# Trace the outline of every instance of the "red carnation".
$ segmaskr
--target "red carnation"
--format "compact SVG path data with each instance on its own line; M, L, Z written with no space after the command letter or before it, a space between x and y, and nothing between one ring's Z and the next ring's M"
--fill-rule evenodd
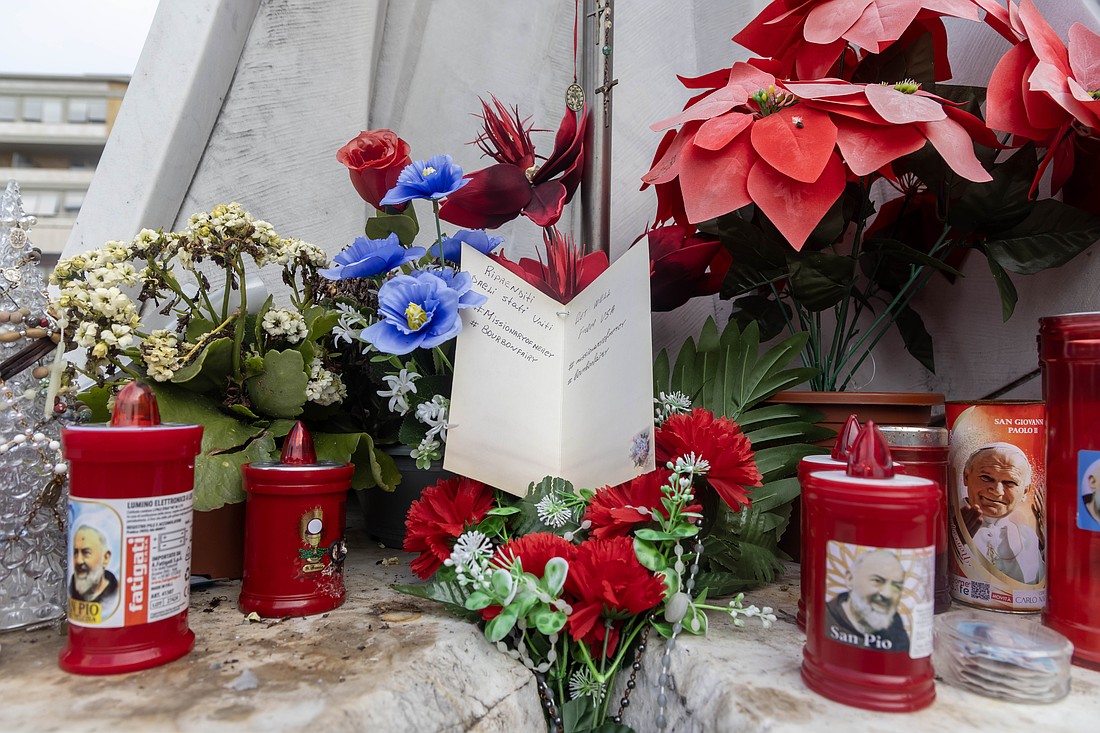
M508 542L497 550L491 562L495 566L508 569L514 559L519 559L525 572L541 579L544 575L547 562L554 557L564 558L572 566L577 547L559 536L551 533L534 533L519 537ZM493 605L482 609L480 613L484 620L489 620L499 615L502 607Z
M627 482L613 487L609 486L599 490L590 502L584 518L591 523L591 533L593 537L602 539L626 536L638 525L650 524L654 512L668 517L661 502L664 495L662 489L671 472L664 468L659 468L654 471L638 476ZM685 512L701 512L699 504L685 507Z
M708 410L697 408L690 413L673 415L665 421L655 434L656 460L661 465L692 453L708 462L711 467L705 478L731 509L738 511L741 505L748 506L750 502L745 487L761 486L762 476L756 465L750 442L736 423L724 417L716 417Z
M493 495L491 490L481 482L463 477L458 477L439 481L422 492L420 499L412 503L406 518L406 536L403 547L405 551L422 553L410 565L415 574L424 579L431 577L451 554L454 541L465 531L466 527L481 522L493 505Z
M568 622L569 631L574 641L585 641L594 653L602 653L606 639L606 653L609 658L614 654L619 638L619 627L613 623L609 629L604 619L616 620L641 614L657 606L664 598L665 586L663 580L643 567L637 559L632 539L625 537L615 537L607 539L590 539L579 546L569 569L565 589L574 599Z

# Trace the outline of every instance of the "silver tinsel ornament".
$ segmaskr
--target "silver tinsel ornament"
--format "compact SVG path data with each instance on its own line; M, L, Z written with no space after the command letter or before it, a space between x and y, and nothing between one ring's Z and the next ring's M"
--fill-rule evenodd
M0 199L0 413L0 632L60 618L66 613L65 590L67 544L65 522L67 483L59 445L60 422L46 405L48 380L34 370L52 359L52 349L27 364L27 358L43 351L27 351L35 345L46 346L39 333L57 329L48 313L46 277L39 265L40 252L32 246L28 233L37 221L24 212L17 182L9 182Z

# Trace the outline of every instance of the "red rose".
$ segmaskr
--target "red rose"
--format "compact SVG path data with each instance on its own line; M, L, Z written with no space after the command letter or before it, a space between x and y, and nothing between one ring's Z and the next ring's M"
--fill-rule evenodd
M376 208L381 208L380 201L395 184L400 173L411 161L409 144L388 128L362 132L338 151L336 156L337 160L348 168L352 184L361 197Z

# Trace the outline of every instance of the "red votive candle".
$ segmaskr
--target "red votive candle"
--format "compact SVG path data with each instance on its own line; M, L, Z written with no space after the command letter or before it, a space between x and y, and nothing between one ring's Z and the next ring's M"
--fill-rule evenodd
M1100 490L1100 313L1082 313L1040 318L1039 345L1043 376L1043 391L1047 409L1047 603L1042 613L1043 623L1068 638L1074 644L1073 663L1100 669Z
M285 438L280 463L246 463L242 468L247 499L243 582L238 604L241 611L267 617L301 616L326 612L340 606L345 598L343 563L346 553L345 537L346 497L354 470L352 463L317 462L312 438L303 424L299 421Z
M800 460L798 468L798 479L801 487L805 487L805 480L813 471L846 470L849 450L859 433L861 427L855 414L851 414L838 434L831 453L806 456ZM805 511L803 507L800 512L800 595L797 606L796 621L797 627L804 631L806 627L805 601L807 593L805 566L807 561L805 536L806 532Z
M940 521L936 524L935 591L934 613L938 614L948 611L952 605L948 570L947 527L946 519L948 508L946 491L948 475L949 432L943 427L879 426L890 448L892 457L897 466L905 467L904 474L927 478L937 483L940 495Z
M808 687L826 697L845 704L876 711L907 712L929 706L935 697L931 658L933 643L935 528L940 512L938 485L931 479L895 474L889 448L874 423L868 422L851 448L847 470L810 473L803 492L807 534L802 538L808 552L803 571L806 584L806 642L801 674Z
M195 638L188 625L193 507L194 460L201 448L202 426L161 424L155 396L149 386L134 381L120 391L110 424L65 427L62 431L63 448L70 466L68 598L68 640L58 659L62 670L80 674L109 674L136 671L168 663L189 653Z

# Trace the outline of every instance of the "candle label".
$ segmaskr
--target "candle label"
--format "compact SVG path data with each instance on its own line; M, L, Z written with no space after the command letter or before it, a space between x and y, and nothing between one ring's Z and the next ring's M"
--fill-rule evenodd
M1080 529L1100 532L1100 451L1088 450L1080 450L1078 454L1078 485L1080 498L1077 504L1077 525Z
M949 403L946 407L947 425L950 431L948 482L949 526L949 559L952 597L964 604L1004 611L1037 612L1045 605L1047 572L1044 549L1046 421L1043 402L981 402L977 403Z
M913 659L926 658L932 654L934 595L934 545L916 548L891 548L851 544L830 540L827 544L823 637L832 641L874 651L904 654Z
M105 628L132 626L166 619L186 610L189 602L193 491L165 496L91 500L69 497L69 570L68 574L69 622L76 625Z

